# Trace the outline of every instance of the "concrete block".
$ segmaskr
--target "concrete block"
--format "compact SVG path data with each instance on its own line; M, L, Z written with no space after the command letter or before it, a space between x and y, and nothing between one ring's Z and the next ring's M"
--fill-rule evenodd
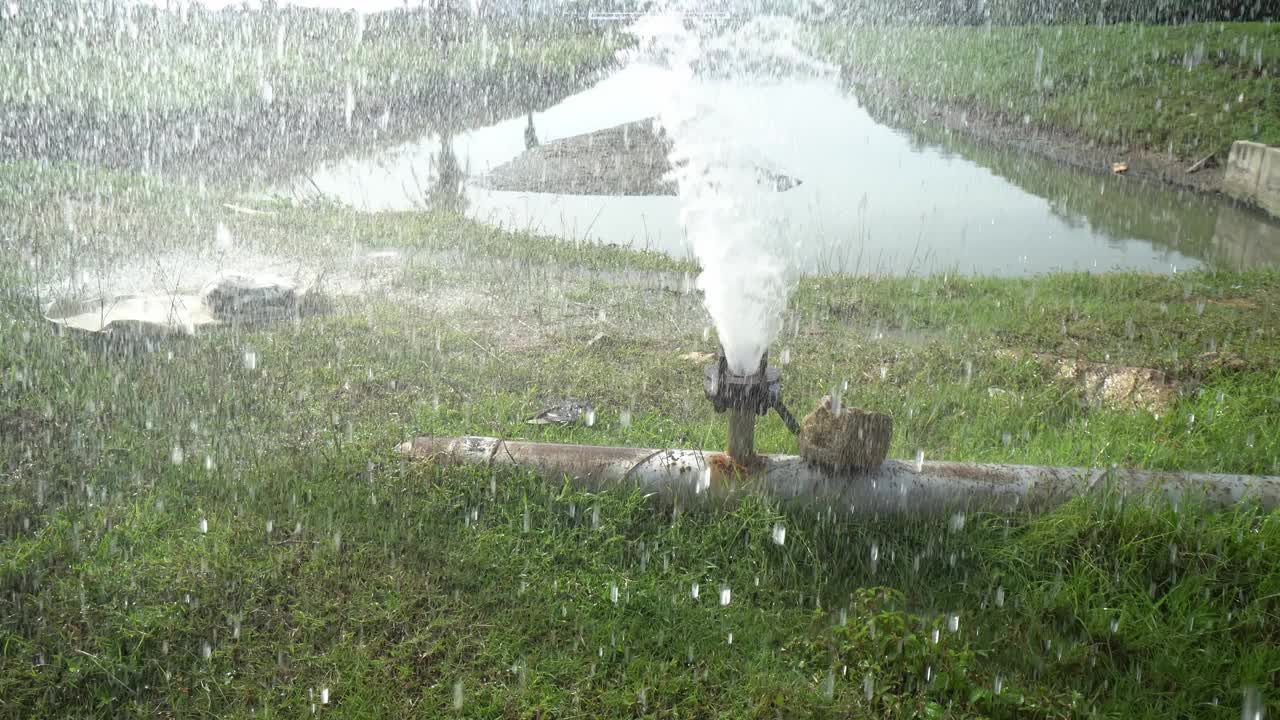
M1247 141L1237 141L1232 144L1223 183L1223 190L1230 196L1240 200L1252 203L1257 201L1257 192L1262 163L1268 149L1265 145Z
M1273 216L1280 217L1280 147L1269 147L1265 153L1261 164L1257 189L1257 204Z

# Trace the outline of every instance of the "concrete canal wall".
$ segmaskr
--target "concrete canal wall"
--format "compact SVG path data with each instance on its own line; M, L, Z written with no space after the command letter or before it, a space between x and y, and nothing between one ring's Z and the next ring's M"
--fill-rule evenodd
M1248 141L1238 141L1232 144L1223 183L1223 190L1234 198L1254 204L1276 217L1280 217L1280 147L1272 147Z

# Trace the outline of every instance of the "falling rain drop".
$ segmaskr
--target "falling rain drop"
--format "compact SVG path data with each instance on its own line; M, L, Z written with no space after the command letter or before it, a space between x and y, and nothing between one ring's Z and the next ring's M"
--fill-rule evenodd
M171 463L175 465L179 465L183 463L185 455L181 445L175 444L171 450L170 459Z
M622 428L630 428L632 423L632 418L630 409L623 409L619 415L619 422Z
M1004 604L1005 600L1005 591L1002 585L997 588L995 596L995 604L997 608L1002 608Z
M352 85L348 83L345 90L345 105L344 109L345 125L348 130L352 127L352 118L355 106L354 91Z
M463 684L461 680L454 682L452 694L452 706L455 711L460 711L463 707L464 702L463 689Z
M694 582L691 586L691 598L698 601L700 593L700 588L699 583Z
M619 589L616 583L610 585L610 599L613 604L617 604L619 601Z
M208 530L208 524L207 519L202 517L199 522L199 530L201 534L206 534Z
M874 680L871 673L864 674L863 683L863 688L864 698L868 703L872 700L874 693Z
M773 543L780 546L785 545L786 539L786 527L779 523L775 523L772 529L772 533L771 535Z
M258 353L251 348L246 348L243 353L242 364L245 370L253 371L257 369L258 365Z
M1243 700L1241 716L1241 720L1265 720L1266 714L1266 706L1258 688L1253 686L1248 686L1243 689Z
M915 471L919 473L923 472L924 458L924 453L923 449L917 449L915 453Z
M228 227L223 222L218 222L215 227L214 249L220 252L226 252L234 249L234 239Z
M719 602L722 607L730 604L731 600L731 590L728 585L722 584L719 588Z
M275 47L276 61L281 64L284 60L284 54L286 31L286 26L282 23L277 29Z

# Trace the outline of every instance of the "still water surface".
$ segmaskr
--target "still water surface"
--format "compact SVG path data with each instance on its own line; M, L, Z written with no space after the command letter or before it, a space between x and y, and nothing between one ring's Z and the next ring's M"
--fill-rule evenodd
M1017 276L1064 270L1173 272L1212 265L1238 268L1280 264L1280 226L1223 201L1118 177L1104 177L938 133L930 138L879 123L862 103L832 78L717 88L716 96L753 121L731 129L746 146L778 170L804 182L784 195L785 227L795 266L805 272L908 273L957 272ZM470 180L464 188L468 215L484 222L571 239L656 249L681 258L691 255L679 224L677 198L664 196L606 196L494 191L481 187L483 174L524 152L525 116L451 137L456 160ZM324 166L274 192L299 197L319 192L368 211L420 209L436 179L441 137L429 134L419 140ZM655 116L670 76L657 66L636 63L532 117L541 143Z

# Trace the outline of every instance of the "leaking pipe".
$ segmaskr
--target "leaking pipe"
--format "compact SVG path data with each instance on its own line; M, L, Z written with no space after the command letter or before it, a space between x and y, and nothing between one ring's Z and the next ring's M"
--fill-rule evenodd
M1125 469L1097 469L942 462L911 463L888 459L877 471L838 472L794 456L760 454L751 468L741 466L725 453L683 449L644 449L509 441L488 437L435 438L419 437L398 447L401 453L441 464L523 468L550 477L566 476L587 488L633 488L675 499L729 498L742 493L758 493L823 508L842 509L855 514L944 513L961 510L1002 512L1046 510L1077 496L1097 492L1137 498L1162 498L1176 505L1186 498L1195 498L1215 509L1238 503L1254 503L1268 511L1280 505L1280 477L1148 471Z

